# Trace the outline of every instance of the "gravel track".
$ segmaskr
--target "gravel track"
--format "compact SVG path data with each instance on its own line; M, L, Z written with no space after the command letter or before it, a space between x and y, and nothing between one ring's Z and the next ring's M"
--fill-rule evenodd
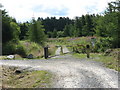
M106 68L100 63L91 60L83 59L85 60L81 60L77 58L72 57L72 55L68 54L65 55L57 56L56 57L45 60L44 59L42 60L2 60L0 61L0 65L16 66L19 67L27 68L29 70L47 70L53 72L55 75L54 79L54 83L53 88L118 88L118 72L114 70ZM63 51L65 53L70 51L65 47L64 46ZM60 49L60 47L58 51L59 53Z

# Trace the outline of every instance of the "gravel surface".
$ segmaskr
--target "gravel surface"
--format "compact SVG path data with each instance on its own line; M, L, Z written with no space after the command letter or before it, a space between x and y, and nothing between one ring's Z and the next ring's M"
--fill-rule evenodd
M38 60L0 60L0 65L16 66L18 67L27 68L29 70L47 70L53 72L55 75L54 79L54 83L53 88L118 88L118 72L114 70L106 68L100 63L90 60L85 59L83 60L76 58L72 57L72 55L68 54L65 55L57 56L56 57L45 60L46 59ZM63 48L64 53L69 52L67 48L65 47ZM59 49L58 51L60 51Z

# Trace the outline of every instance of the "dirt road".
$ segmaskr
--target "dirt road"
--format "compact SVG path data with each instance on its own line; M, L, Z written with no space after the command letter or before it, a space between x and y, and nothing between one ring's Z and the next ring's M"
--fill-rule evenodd
M0 61L0 65L5 65L21 67L26 68L29 70L47 70L54 73L52 74L55 74L54 81L53 89L54 88L118 88L118 72L114 70L103 67L103 65L97 62L88 60L87 59L83 60L82 60L72 57L72 55L68 54L64 55L62 55L58 57L59 56L45 60L44 59L42 60L2 60ZM63 48L64 53L70 51L65 47ZM60 51L60 47L59 50L57 51ZM58 52L57 53L58 55Z

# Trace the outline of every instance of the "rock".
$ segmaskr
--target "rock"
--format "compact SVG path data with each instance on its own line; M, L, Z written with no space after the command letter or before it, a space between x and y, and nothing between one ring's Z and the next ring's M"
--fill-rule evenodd
M33 54L30 54L26 57L29 59L33 59Z
M14 59L16 57L14 55L11 55L7 56L7 59Z
M15 70L15 74L19 74L23 72L20 70Z

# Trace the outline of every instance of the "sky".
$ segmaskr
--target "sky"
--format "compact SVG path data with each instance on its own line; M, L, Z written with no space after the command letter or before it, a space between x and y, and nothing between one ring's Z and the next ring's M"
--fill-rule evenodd
M7 13L8 11L9 16L11 16L15 18L17 18L15 19L19 22L21 22L29 21L33 18L31 17L35 17L36 20L38 17L44 17L42 18L50 17L54 17L54 16L58 18L61 17L68 17L72 19L76 17L77 16L79 16L84 15L89 13L90 14L100 14L104 12L105 11L108 4L108 2L114 1L116 0L0 0L0 2L3 6L2 9L6 9Z

